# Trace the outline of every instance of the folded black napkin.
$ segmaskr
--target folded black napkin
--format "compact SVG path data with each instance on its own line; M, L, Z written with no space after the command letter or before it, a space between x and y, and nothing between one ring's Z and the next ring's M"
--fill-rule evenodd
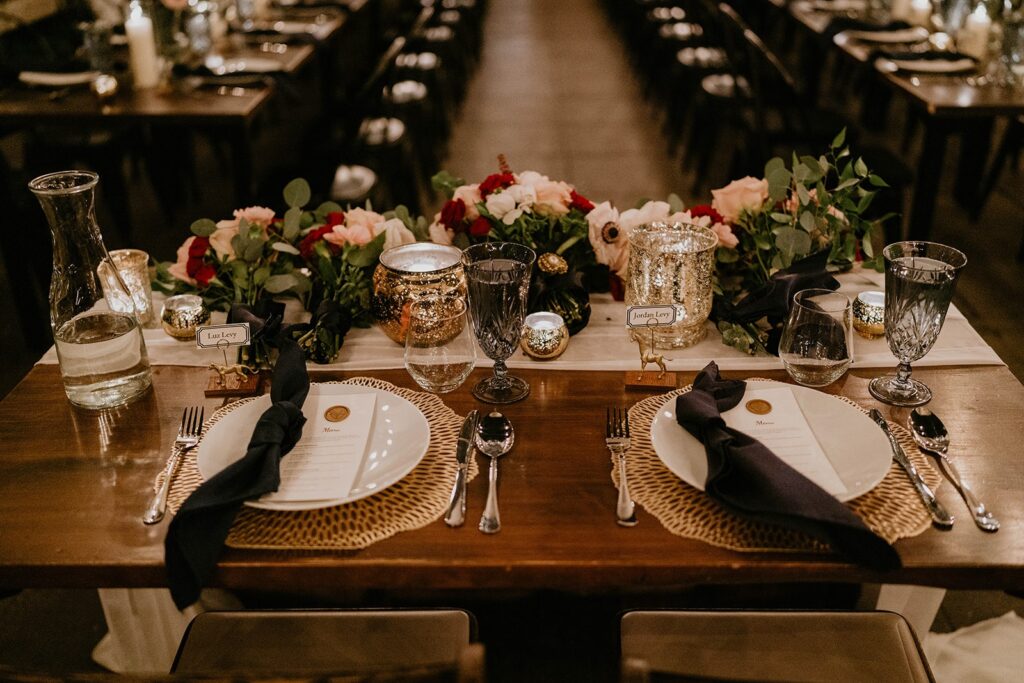
M963 53L948 51L928 51L924 52L894 51L879 50L874 53L878 56L893 60L906 61L948 61L952 62L966 59L976 63L978 60L973 56Z
M309 380L302 351L292 340L281 340L278 360L274 369L271 391L271 405L260 417L255 427L245 456L205 482L189 496L171 522L165 542L165 556L169 585L175 604L181 609L195 602L211 576L230 528L243 502L277 490L280 483L279 462L299 440L305 420L301 410L309 390Z
M720 379L718 365L712 361L698 374L691 391L676 398L676 416L679 424L705 445L708 463L708 473L705 489L709 496L729 510L745 518L790 528L820 539L845 558L876 570L892 570L902 566L898 554L887 542L872 531L842 503L781 460L757 440L726 425L720 414L740 404L747 384L739 380Z

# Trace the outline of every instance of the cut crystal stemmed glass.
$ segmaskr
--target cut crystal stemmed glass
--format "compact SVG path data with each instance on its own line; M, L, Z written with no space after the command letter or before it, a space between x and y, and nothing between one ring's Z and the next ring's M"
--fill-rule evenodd
M885 260L885 335L890 349L899 361L896 374L873 379L869 384L869 391L876 399L891 405L910 407L922 405L931 400L931 390L923 383L911 377L911 363L925 356L933 346L943 325L959 274L966 263L966 256L957 249L936 243L909 241L888 245L883 252Z
M508 375L505 361L513 354L521 339L531 273L536 257L535 252L527 247L513 243L490 242L471 246L463 252L462 260L466 277L469 304L475 336L485 354L494 361L494 375L480 381L472 391L474 396L485 403L504 404L521 400L529 394L529 384L521 378Z

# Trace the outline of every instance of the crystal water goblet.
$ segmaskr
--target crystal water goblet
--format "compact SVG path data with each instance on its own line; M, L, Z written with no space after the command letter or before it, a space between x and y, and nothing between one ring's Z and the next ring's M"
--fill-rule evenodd
M508 375L506 361L520 344L527 305L527 297L532 269L536 256L535 252L526 246L514 243L488 242L469 247L463 253L462 260L466 278L469 305L475 336L485 354L494 361L494 375L480 381L473 389L473 395L482 402L501 404L516 402L526 397L530 390L529 384L521 378Z
M875 378L869 384L869 392L878 400L891 405L910 407L922 405L930 401L932 396L931 390L923 383L911 377L911 363L925 356L933 346L943 325L958 277L967 260L964 254L955 248L931 242L910 241L889 244L883 251L885 262L885 335L890 349L899 361L896 374Z

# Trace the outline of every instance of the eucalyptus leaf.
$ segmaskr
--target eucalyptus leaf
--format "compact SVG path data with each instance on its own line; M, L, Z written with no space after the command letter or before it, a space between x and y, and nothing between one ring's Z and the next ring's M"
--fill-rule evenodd
M807 233L813 232L817 226L815 214L812 210L807 210L800 214L799 224Z
M292 242L299 234L301 230L300 225L300 221L302 212L300 208L296 207L292 207L287 210L284 216L282 233L285 239Z
M719 247L716 252L716 258L719 263L733 263L739 260L739 255L736 249L732 249L724 247Z
M331 213L343 213L344 209L338 204L332 201L327 201L320 204L316 209L314 213L318 221L322 221L326 222L327 216Z
M271 248L277 251L294 255L300 255L300 251L290 243L278 241L271 244Z
M685 205L682 199L677 194L673 193L668 196L667 200L669 205L669 210L670 214L684 211Z
M766 178L773 172L777 170L786 170L784 161L778 157L774 157L765 164L764 173L764 177Z
M303 294L312 290L312 282L310 278L303 273L298 271L295 271L289 274L295 279L295 284L291 289L298 294Z
M815 183L823 176L825 167L826 169L828 165L821 165L818 160L810 156L803 156L800 160L802 165L808 169L808 175L806 179L808 183Z
M301 208L310 201L311 195L311 190L307 180L300 178L296 178L286 185L283 192L283 197L287 205L291 208L297 207Z
M787 261L791 261L793 257L803 255L809 252L811 247L811 239L807 232L793 228L786 228L779 230L776 234L775 241L776 246L787 259Z
M256 286L262 285L269 277L271 272L269 266L263 266L254 271L252 278L253 282Z
M798 163L794 165L793 172L793 177L798 183L802 183L808 180L810 173L809 169L803 163Z
M765 250L769 250L773 248L773 244L769 238L765 235L759 234L754 235L755 245L758 249ZM791 228L779 228L779 230L788 229L793 229Z
M796 188L799 199L801 205L806 206L811 202L811 198L808 191L803 184L797 184Z
M204 219L195 220L190 227L191 232L196 236L205 237L211 236L216 230L216 223L210 219Z
M774 221L778 223L787 224L792 224L793 220L793 216L791 214L778 212L772 212L769 217Z
M766 176L769 186L769 197L770 201L775 202L784 198L789 186L792 176L790 172L784 168L775 168Z
M289 273L287 274L281 274L268 277L264 285L265 290L273 294L279 294L293 289L299 283L295 273Z

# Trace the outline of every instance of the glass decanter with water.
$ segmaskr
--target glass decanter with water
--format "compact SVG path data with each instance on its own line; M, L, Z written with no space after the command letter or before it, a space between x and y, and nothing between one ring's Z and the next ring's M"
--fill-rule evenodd
M49 223L53 245L53 272L49 294L52 331L66 393L71 403L82 408L101 409L124 404L142 395L151 385L151 373L141 327L136 318L131 295L110 259L95 218L94 197L99 175L85 171L62 171L41 176L31 181L29 187L40 203ZM108 296L121 302L114 311L107 303L104 286Z

